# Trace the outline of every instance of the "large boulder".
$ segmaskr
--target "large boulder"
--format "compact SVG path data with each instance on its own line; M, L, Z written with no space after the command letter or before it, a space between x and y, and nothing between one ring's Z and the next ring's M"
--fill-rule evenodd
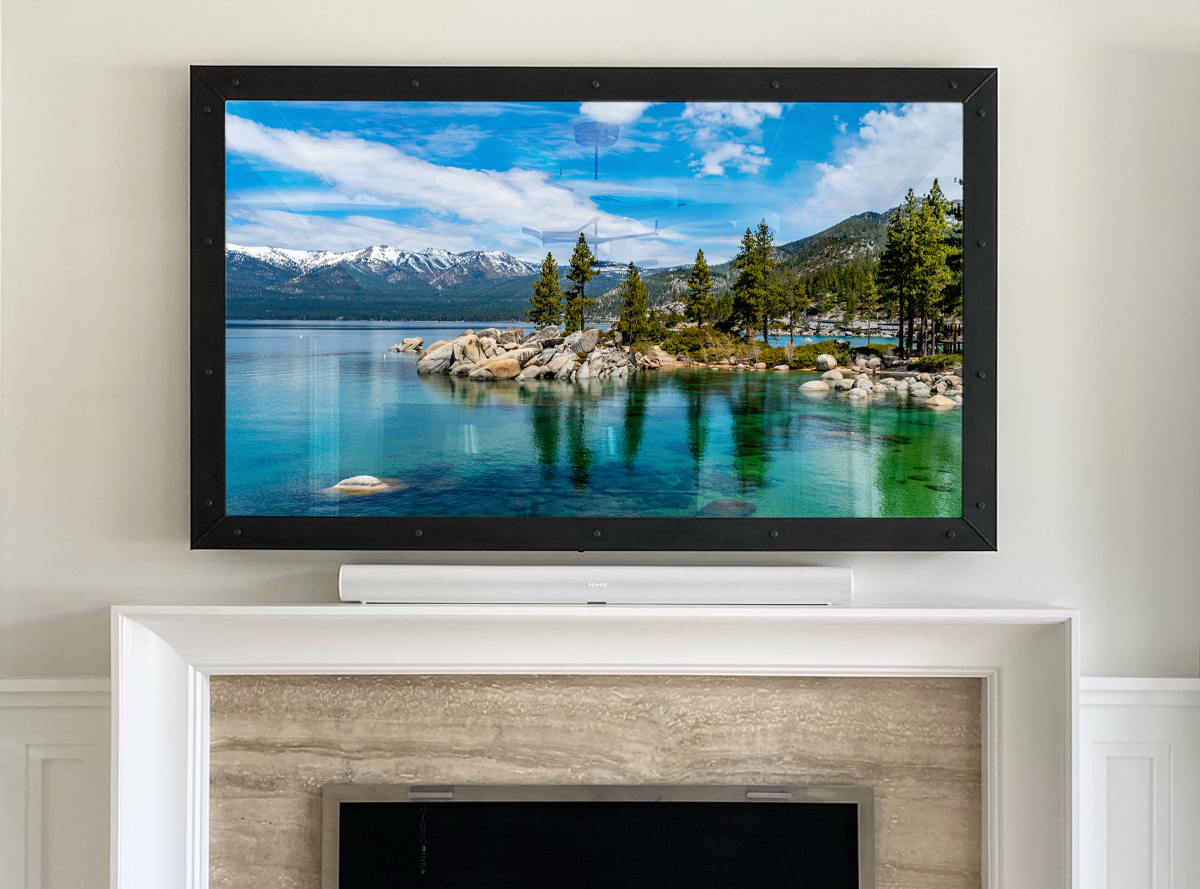
M575 371L579 364L572 354L565 356L567 360L555 374L555 379L569 379Z
M799 387L801 391L812 392L828 392L830 388L829 384L821 380L811 380L806 382Z
M594 350L598 342L599 335L599 331L594 328L575 332L567 336L563 343L564 348L568 349L577 353L589 353Z
M525 366L542 354L536 345L519 347L506 353L504 357L517 361L523 367Z
M418 361L417 366L418 373L442 373L449 369L454 360L454 348L452 343L444 343L435 349L427 350Z
M772 371L789 371L790 369L789 365L783 364L773 366Z
M850 389L846 394L848 398L855 399L863 399L868 397L868 393L866 390L859 388Z
M934 395L924 401L925 406L932 408L941 409L947 408L955 406L956 402L951 399L941 395Z
M844 378L840 371L834 369L826 371L822 375L822 379L829 381L840 380Z
M491 327L493 328L487 328L480 331L476 334L481 340L485 337L497 341L502 332L497 328Z
M420 353L419 358L424 358L431 352L451 342L447 340L434 341L430 346Z
M407 338L389 348L388 352L406 353L421 352L423 344L423 338L419 337Z
M822 354L817 356L816 363L817 370L826 371L833 370L838 365L835 357L829 354Z
M873 388L873 384L869 379L863 378L859 378L854 383L855 390L865 390L869 391Z
M876 356L872 356L866 362L868 367L872 369L878 369L882 364L882 360Z
M522 339L522 344L527 344L547 339L558 336L558 327L553 325L535 330Z
M563 367L572 365L575 360L574 354L569 352L564 352L554 357L546 366L550 373L557 375Z
M477 336L473 334L463 334L453 342L454 357L456 362L465 362L473 364L479 362L484 356L484 351Z
M510 358L498 358L481 366L477 366L469 374L469 379L484 380L514 379L521 371L521 367L516 361Z
M522 338L521 331L516 328L509 328L498 334L495 338L499 344L519 344Z

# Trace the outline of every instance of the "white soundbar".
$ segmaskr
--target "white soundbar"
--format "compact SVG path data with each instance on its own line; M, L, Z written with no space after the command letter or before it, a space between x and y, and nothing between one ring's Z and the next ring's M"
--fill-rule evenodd
M850 605L853 595L853 576L850 568L832 567L523 566L370 564L341 566L339 577L339 597L345 602L416 604L625 604L792 605Z

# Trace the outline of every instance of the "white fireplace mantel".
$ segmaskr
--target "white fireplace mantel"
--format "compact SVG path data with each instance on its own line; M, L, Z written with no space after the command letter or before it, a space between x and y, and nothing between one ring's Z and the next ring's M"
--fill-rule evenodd
M1077 888L1078 840L1074 768L1079 681L1077 612L1054 608L1016 609L840 608L755 606L602 606L335 605L223 607L118 607L113 610L113 703L112 886L116 889L208 889L208 676L215 674L636 674L898 676L976 676L984 680L984 887Z

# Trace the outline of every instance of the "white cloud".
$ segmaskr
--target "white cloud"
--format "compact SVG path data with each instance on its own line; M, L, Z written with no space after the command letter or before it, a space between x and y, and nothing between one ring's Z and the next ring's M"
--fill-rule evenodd
M801 214L815 222L841 219L867 210L884 211L897 205L910 187L919 193L927 192L935 177L948 197L961 198L961 188L954 180L962 177L962 106L958 103L921 103L896 106L866 113L859 121L860 127L833 163L817 163L815 169L818 176L813 195L804 203Z
M395 202L384 201L369 195L347 195L333 188L303 188L275 189L266 187L232 192L228 195L228 203L231 207L280 208L301 212L318 208L336 208L395 207Z
M623 125L632 123L642 116L644 111L656 103L642 102L583 102L580 106L580 114L592 120L604 123Z
M340 133L320 134L273 128L232 115L226 115L226 138L229 149L274 167L308 173L344 194L453 217L472 223L492 223L518 228L565 229L575 226L598 214L605 221L616 222L588 201L550 183L544 172L513 169L506 171L479 170L442 166L405 153L393 146Z
M470 230L450 228L443 230L433 228L409 226L370 216L351 216L340 218L265 209L260 209L251 213L234 212L227 221L226 241L245 246L268 246L304 250L355 250L374 245L388 245L414 251L433 247L459 252L475 249L477 240Z
M727 165L747 174L757 173L770 164L763 147L755 142L761 137L760 126L766 118L778 119L782 116L783 106L779 103L687 103L681 117L696 126L694 140L703 153L701 158L690 163L691 167L700 169L696 177L725 175Z
M742 173L756 173L770 164L770 158L765 156L765 149L758 145L750 145L731 142L721 142L709 149L700 160L694 161L689 165L701 168L696 177L704 175L719 176L724 175L726 166L732 166Z
M452 124L426 136L421 146L422 152L428 156L449 158L458 157L472 152L485 137L484 131L477 125L460 125Z
M694 120L702 131L712 133L733 129L751 130L756 131L767 117L777 119L782 116L783 106L779 103L728 102L724 103L692 103L688 102L681 116L684 120Z

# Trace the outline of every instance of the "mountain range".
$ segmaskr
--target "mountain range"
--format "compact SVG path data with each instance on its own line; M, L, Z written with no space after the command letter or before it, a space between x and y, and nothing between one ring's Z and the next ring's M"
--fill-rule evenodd
M387 246L373 246L346 252L296 250L228 244L226 248L226 307L228 319L341 319L506 321L522 318L541 266L498 251L471 251L457 254L434 248L414 252ZM887 216L866 212L850 218L818 234L776 247L780 259L789 264L837 263L865 251L881 248ZM691 267L642 270L652 304L670 302L681 292ZM598 310L609 315L616 287L626 274L626 265L602 261L588 292L599 297ZM729 263L712 266L720 290L729 284Z

